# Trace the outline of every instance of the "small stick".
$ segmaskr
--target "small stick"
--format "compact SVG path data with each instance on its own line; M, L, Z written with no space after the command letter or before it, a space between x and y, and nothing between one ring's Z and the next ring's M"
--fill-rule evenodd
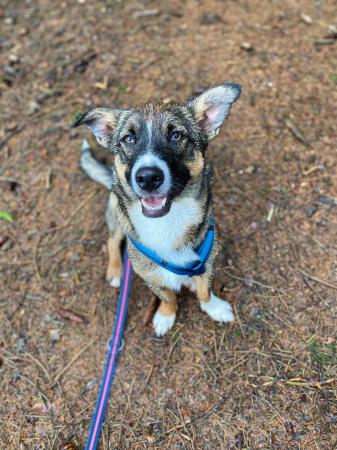
M281 290L273 286L267 285L257 281L253 279L249 279L250 282L261 287L265 287L264 288L282 292ZM245 278L236 276L225 270L224 269L224 273L228 276L236 280L241 281L245 283L247 283L248 280Z
M229 371L233 370L233 369L238 367L245 363L247 360L246 356L243 356L239 361L238 363L230 367L223 371L222 370L222 374L223 374Z
M151 367L146 379L143 387L142 392L144 392L146 388L149 383L153 373L155 367L154 363Z
M86 350L95 342L96 342L97 338L95 338L82 348L70 361L63 369L61 369L55 377L53 382L51 386L49 387L51 388L55 385L63 374L70 368L85 351Z
M233 310L234 308L235 315L238 321L241 333L243 338L246 338L246 336L242 326L242 321L241 323L240 317L237 311L237 309L235 305L233 305Z
M51 402L49 398L40 390L34 382L27 377L19 373L18 376L19 374L20 379L22 379L28 382L31 386L35 388L35 389L38 393L39 394L44 398L46 402L50 404Z
M22 125L17 127L16 128L5 135L0 141L0 149L16 134L21 132L23 130L24 126Z
M325 281L310 275L309 274L298 267L295 269L304 276L315 282L331 288L337 290L337 285L335 285L331 283Z
M219 357L217 345L215 329L214 328L214 322L213 325L213 337L214 345L215 359L217 363L219 358Z
M218 356L220 355L222 348L222 347L224 340L226 332L226 329L225 329L222 334L219 345L218 352ZM218 360L217 361L218 363Z
M28 352L27 352L23 355L29 357L43 372L46 376L49 382L51 381L51 378L49 373L44 365L30 353Z
M93 401L87 405L78 413L71 419L68 422L66 426L67 426L72 423L81 415L92 406L96 403L96 400ZM65 426L64 428L66 428Z
M178 337L175 341L171 347L164 367L166 369L168 365L170 358L177 344L180 339L180 337Z
M71 221L76 215L83 207L87 202L89 202L94 195L98 195L96 191L93 191L79 204L65 222L63 226L65 226L69 225Z
M38 261L38 250L40 243L42 239L42 235L40 235L37 240L34 250L33 257L36 273L38 281L41 283L42 280L39 266Z
M188 431L185 424L185 421L182 415L179 405L177 395L176 397L176 403L180 418L181 424L182 424L184 429L188 436Z

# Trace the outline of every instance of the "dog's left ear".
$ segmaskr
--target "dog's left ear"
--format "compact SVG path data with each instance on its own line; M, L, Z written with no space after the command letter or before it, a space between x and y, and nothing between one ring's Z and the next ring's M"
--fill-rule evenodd
M120 114L119 110L107 108L96 108L92 110L79 115L75 120L71 127L76 127L85 124L92 132L96 138L99 144L106 148L111 149L111 144L113 132L116 126L118 118Z
M226 83L226 84L209 89L188 103L187 106L192 112L201 129L206 133L209 139L211 139L217 135L225 119L228 115L232 104L239 98L241 91L240 85L233 83Z

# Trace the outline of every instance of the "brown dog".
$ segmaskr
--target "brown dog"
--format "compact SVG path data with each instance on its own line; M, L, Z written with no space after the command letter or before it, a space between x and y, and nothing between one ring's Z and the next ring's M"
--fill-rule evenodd
M103 165L94 158L87 140L82 144L81 166L88 176L111 190L106 215L110 234L108 242L109 258L107 279L114 288L119 286L122 273L121 242L126 235L128 242L128 251L134 269L159 298L161 303L153 319L153 325L158 336L164 335L174 325L177 309L176 294L184 284L195 290L201 307L212 319L223 322L233 321L231 305L212 294L211 287L214 259L218 250L216 238L204 266L204 272L194 276L176 274L155 262L136 248L133 242L137 242L171 265L183 268L199 259L196 249L203 243L209 230L212 217L211 174L209 165L205 161L205 154L209 140L216 136L232 105L240 96L240 85L227 83L206 91L196 98L181 105L148 104L138 108L126 110L109 108L97 108L83 114L75 121L74 126L87 125L101 145L115 155L114 167Z

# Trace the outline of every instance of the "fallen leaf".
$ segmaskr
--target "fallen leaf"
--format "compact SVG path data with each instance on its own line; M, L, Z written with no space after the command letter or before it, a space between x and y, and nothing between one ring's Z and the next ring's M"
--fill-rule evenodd
M295 124L293 120L292 121L289 117L285 117L284 122L286 126L298 140L307 146L310 146L309 142L306 138L302 130Z
M253 45L249 42L242 42L240 46L241 48L242 49L248 51L252 51L254 49Z
M58 329L53 329L49 331L49 335L51 343L55 343L59 341L60 339L60 333Z
M36 402L31 408L31 412L38 415L44 415L48 414L49 410L48 409L43 402Z
M305 24L310 25L314 22L313 21L312 18L308 15L304 13L301 13L300 16L300 18Z
M1 219L5 220L9 222L13 222L14 220L13 216L8 212L3 210L0 210L0 219Z
M156 439L153 435L149 435L149 433L146 437L147 441L151 444L155 442L156 440Z
M85 319L79 314L69 309L63 307L59 307L58 311L61 317L67 320L69 320L77 323L81 323L85 322Z

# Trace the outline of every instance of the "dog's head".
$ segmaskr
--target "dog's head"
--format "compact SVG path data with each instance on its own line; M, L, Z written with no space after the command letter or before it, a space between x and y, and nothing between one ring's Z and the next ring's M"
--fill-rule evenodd
M132 200L141 201L143 214L149 217L161 217L169 212L173 200L183 192L185 187L190 181L199 177L204 168L204 156L208 141L218 134L220 128L230 110L232 103L238 99L241 90L238 84L227 83L206 91L196 98L181 105L148 104L139 108L127 110L108 108L96 108L79 116L73 126L87 125L101 145L115 154L115 168L126 193Z

